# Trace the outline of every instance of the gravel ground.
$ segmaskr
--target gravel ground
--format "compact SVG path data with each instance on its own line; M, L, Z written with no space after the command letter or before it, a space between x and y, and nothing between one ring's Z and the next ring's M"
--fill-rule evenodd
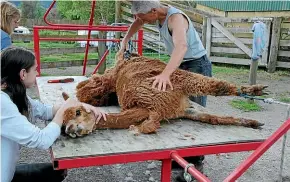
M146 162L121 164L106 166L93 167L74 169L68 170L68 176L64 182L95 182L99 181L106 182L123 182L136 181L143 182L152 181L160 182L160 169L161 163L157 161L150 161ZM287 107L275 104L267 104L259 102L263 109L258 112L243 112L237 109L231 107L228 103L236 97L210 97L208 99L208 109L217 114L219 114L253 118L265 123L262 132L265 137L270 136L285 120ZM270 182L277 181L280 167L282 139L275 143L261 158L238 179L238 181L251 182L257 181L262 182ZM244 160L252 153L250 152L235 153L215 155L208 155L204 161L205 173L212 181L222 181ZM282 94L286 95L290 98L290 73L285 73L272 75L265 73L258 75L257 83L269 85L269 89L272 97L277 97ZM33 149L28 149L23 146L21 153L21 158L19 163L50 162L50 157L48 151L44 151ZM46 75L80 75L82 67L59 68L48 69L42 69L42 73ZM288 132L288 139L286 143L285 160L283 171L284 176L283 181L290 181L290 135ZM216 77L231 81L237 83L245 83L247 79L247 74L233 75L217 74ZM36 97L35 89L28 92L32 97ZM94 69L89 66L87 70L90 74ZM174 171L173 178L178 173ZM42 126L41 122L37 123Z

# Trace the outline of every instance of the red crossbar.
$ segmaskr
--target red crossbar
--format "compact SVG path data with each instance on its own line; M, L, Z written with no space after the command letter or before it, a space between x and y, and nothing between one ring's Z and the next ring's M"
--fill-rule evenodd
M228 182L232 182L234 181L242 175L250 166L266 152L280 137L287 133L287 132L290 128L290 118L280 127L264 142L263 142L261 146L260 146L241 164L223 181Z
M191 166L191 168L190 166L186 172L188 171L194 178L201 182L210 182L210 180L204 175L195 168L196 167ZM182 157L175 152L172 152L171 155L172 159L174 159L181 167L185 168L189 163L185 161Z

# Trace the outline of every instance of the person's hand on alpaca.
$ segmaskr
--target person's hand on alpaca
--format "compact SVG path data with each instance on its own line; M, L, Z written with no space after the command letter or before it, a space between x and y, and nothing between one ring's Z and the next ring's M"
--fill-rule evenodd
M172 91L173 89L173 88L172 84L170 80L170 75L163 73L161 73L161 74L151 78L147 78L150 80L154 80L153 85L152 83L152 88L156 88L160 91L166 91L167 84L168 85L169 85Z
M98 124L98 123L103 116L103 118L106 122L107 118L106 120L106 114L108 114L101 109L102 108L96 107L95 107L91 105L84 103L82 103L82 104L88 113L93 112L94 114L97 119L96 120L96 124Z

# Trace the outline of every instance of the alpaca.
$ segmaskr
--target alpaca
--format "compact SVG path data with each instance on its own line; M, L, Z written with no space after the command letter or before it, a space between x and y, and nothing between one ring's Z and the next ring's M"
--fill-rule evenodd
M80 136L88 134L97 129L103 129L107 128L114 129L129 129L136 134L142 133L147 134L156 132L160 126L160 121L179 118L184 118L216 125L233 125L257 128L264 125L255 120L213 115L209 113L201 106L190 101L187 96L200 96L204 95L223 96L237 96L241 94L256 95L256 96L263 95L263 89L267 87L262 85L242 86L239 88L235 85L219 79L208 77L178 69L171 75L170 79L173 86L173 90L159 91L152 87L153 80L147 79L160 74L164 69L166 64L158 60L140 56L133 53L130 58L125 59L122 52L118 52L116 56L116 65L111 69L106 71L104 75L94 75L88 80L81 82L77 85L77 96L78 100L95 106L104 106L109 105L114 101L120 106L121 112L108 114L107 121L102 120L96 124L93 114L88 113L82 108L72 108L67 111L65 115L65 121L66 133L75 136Z

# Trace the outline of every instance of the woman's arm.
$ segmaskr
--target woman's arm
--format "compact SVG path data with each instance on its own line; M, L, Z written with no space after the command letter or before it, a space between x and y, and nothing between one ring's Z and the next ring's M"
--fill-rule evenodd
M17 107L11 100L9 96L5 94L1 94L1 136L5 137L27 147L34 148L46 149L50 147L60 134L60 127L62 123L62 115L58 114L54 119L52 123L51 121L45 128L41 129L29 122L28 119L19 112Z

